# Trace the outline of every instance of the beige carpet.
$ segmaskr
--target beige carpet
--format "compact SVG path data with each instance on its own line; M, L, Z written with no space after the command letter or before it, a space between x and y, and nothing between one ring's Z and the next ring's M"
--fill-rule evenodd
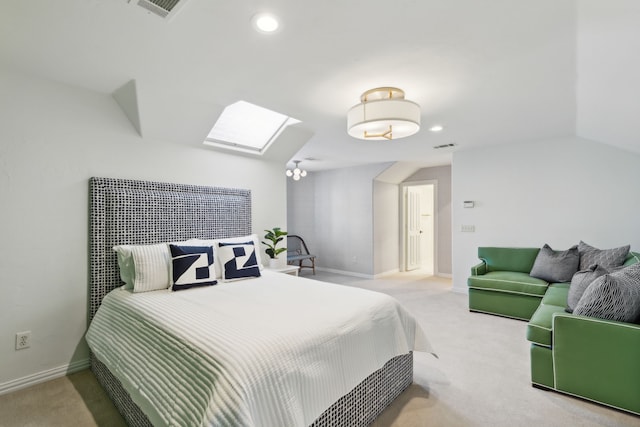
M525 322L468 312L466 295L452 293L447 279L427 278L418 273L399 274L376 280L366 280L320 272L313 278L385 292L397 298L417 317L438 354L439 359L420 353L415 353L414 382L374 423L373 427L482 426L528 427L561 426L640 426L640 418L561 394L535 389L529 383L528 343L525 339ZM0 427L24 426L123 426L124 422L89 371L78 373L6 395L0 396ZM314 277L305 272L305 277Z

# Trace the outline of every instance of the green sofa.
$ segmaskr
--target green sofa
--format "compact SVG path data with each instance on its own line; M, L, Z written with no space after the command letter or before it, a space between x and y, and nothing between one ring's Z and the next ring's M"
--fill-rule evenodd
M535 248L510 248L480 247L477 254L483 262L473 267L468 281L470 310L527 320L527 340L531 342L530 353L532 385L565 393L640 415L640 324L618 322L571 314L565 311L570 283L548 283L527 275L531 270L539 249ZM640 261L640 253L630 252L623 265L630 265Z
M485 312L524 320L529 320L540 304L541 300L545 294L548 286L547 282L529 275L539 251L539 248L513 248L491 247L478 247L478 257L483 261L472 268L471 275L468 279L469 307L471 311Z

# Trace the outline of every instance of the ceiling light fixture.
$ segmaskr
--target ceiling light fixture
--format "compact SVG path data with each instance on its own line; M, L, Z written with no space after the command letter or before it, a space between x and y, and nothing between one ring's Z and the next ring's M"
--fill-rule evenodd
M267 13L259 13L254 15L252 21L254 26L259 32L266 33L272 33L276 31L279 27L279 23L277 19L274 15Z
M405 94L403 90L393 87L380 87L364 92L361 96L361 102L350 109L347 116L347 130L349 135L355 138L369 140L390 140L411 136L420 130L420 106L414 102L405 99Z
M291 170L292 169L287 169L286 172L286 176L288 177L292 177L294 181L298 181L301 177L305 177L307 175L307 171L305 170L300 169L299 166L300 161L296 160L294 160L295 167Z

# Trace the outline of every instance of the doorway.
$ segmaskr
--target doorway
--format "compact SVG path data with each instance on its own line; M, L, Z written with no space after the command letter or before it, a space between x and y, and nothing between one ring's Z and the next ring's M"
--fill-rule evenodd
M401 233L402 238L401 249L401 271L411 271L420 270L426 275L437 275L437 269L437 218L436 214L437 188L437 181L431 180L402 184L401 223Z

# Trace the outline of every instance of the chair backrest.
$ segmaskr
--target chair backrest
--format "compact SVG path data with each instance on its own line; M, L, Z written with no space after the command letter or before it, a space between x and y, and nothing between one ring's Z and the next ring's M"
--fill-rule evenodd
M287 254L302 254L309 255L310 253L304 241L300 236L296 235L287 235Z

